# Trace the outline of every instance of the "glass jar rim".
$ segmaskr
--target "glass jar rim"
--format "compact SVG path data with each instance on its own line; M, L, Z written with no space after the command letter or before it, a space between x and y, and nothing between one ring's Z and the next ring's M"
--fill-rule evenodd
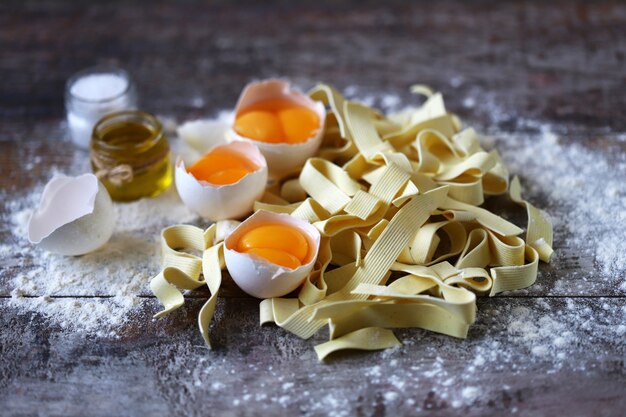
M96 104L114 101L128 94L132 87L132 80L128 72L121 68L114 66L95 66L93 67L86 68L75 73L67 80L65 88L66 97L85 103ZM126 85L123 90L116 94L105 98L95 99L91 99L72 93L72 86L80 79L93 74L115 74L126 80Z
M102 150L112 151L129 150L135 150L145 148L151 148L163 138L162 126L159 120L151 114L140 110L125 110L111 113L110 113L101 118L94 126L92 133L92 147L96 145L95 143L97 139L97 147ZM107 124L112 124L112 121L118 118L136 118L151 125L154 135L147 139L130 145L126 144L122 145L115 145L105 142L98 134L98 129Z

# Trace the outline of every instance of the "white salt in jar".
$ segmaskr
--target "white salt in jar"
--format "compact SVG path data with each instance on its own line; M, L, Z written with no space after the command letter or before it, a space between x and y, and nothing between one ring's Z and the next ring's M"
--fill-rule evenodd
M75 74L67 81L65 92L66 114L69 130L73 141L80 147L87 149L90 143L94 126L102 117L113 112L137 109L137 97L134 85L128 73L120 68L95 67L86 69Z

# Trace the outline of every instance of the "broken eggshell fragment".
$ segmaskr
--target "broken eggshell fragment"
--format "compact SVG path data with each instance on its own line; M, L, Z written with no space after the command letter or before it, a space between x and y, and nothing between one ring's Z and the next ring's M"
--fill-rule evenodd
M226 238L224 248L225 262L230 275L238 286L249 295L259 298L268 298L284 296L299 287L306 278L312 271L318 255L321 237L319 231L308 222L288 215L259 210L242 223ZM284 224L298 229L308 241L308 252L302 265L294 270L271 263L255 255L239 252L235 250L238 242L245 233L255 228L270 224Z
M235 109L235 121L240 114L253 105L259 102L276 99L284 99L314 111L319 118L320 125L314 136L301 143L270 143L257 141L238 134L233 127L228 130L226 134L228 141L234 141L239 140L253 143L258 146L267 161L270 179L280 179L300 171L306 160L316 154L321 144L324 130L326 112L323 103L313 100L305 94L292 88L287 81L279 80L267 80L248 84L241 93Z
M254 144L243 142L234 142L227 144L221 144L213 147L209 152L219 148L227 148L243 156L255 164L259 169L249 173L235 183L222 185L212 184L206 181L197 179L189 172L181 158L176 161L175 178L176 187L183 203L192 210L204 218L213 221L240 218L252 212L253 205L264 193L267 181L267 163L258 148Z
M217 145L226 143L226 133L229 128L231 121L226 122L222 116L219 120L200 119L186 122L176 129L177 134L189 147L202 154L206 153L212 148Z
M63 255L81 255L94 251L106 243L110 238L114 230L116 221L116 214L110 197L106 189L94 174L85 174L77 177L73 177L57 174L48 183L45 187L39 205L33 213L28 223L28 237L29 241L48 251Z

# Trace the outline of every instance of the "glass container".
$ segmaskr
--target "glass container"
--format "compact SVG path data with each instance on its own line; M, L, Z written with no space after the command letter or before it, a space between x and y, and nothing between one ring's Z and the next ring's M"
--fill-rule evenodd
M122 69L110 67L95 67L86 69L75 74L67 81L65 92L66 116L71 137L75 144L88 150L94 125L104 116L113 112L137 108L137 96L135 87L128 73Z
M115 201L131 201L144 197L154 197L169 187L172 181L172 167L169 144L159 121L149 113L129 110L109 114L98 121L93 130L91 144L91 163L93 172L98 176Z

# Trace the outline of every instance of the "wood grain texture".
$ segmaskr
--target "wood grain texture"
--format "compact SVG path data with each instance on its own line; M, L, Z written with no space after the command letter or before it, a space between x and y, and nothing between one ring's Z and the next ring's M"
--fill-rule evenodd
M143 109L182 120L211 115L233 105L243 84L253 79L282 75L306 89L320 79L342 89L358 85L360 96L372 96L375 105L381 105L381 91L397 95L404 102L415 102L406 89L415 82L429 84L444 93L448 107L482 131L498 137L505 158L514 158L516 137L542 134L528 119L551 124L566 146L581 146L617 162L626 152L626 5L619 1L581 2L389 2L323 1L311 3L273 2L139 2L17 1L0 2L0 214L4 221L0 228L3 245L14 242L7 219L12 203L46 181L52 169L78 169L75 161L86 158L67 139L63 117L64 81L78 69L111 62L129 70L137 82ZM383 416L432 414L441 415L622 415L626 402L624 314L605 314L624 307L623 275L607 279L599 273L591 246L574 242L573 231L558 226L555 231L556 260L541 267L537 286L479 301L479 317L466 342L418 330L399 331L404 347L381 353L342 353L319 365L311 348L326 335L305 342L275 327L258 327L257 301L246 298L228 281L213 328L215 351L205 350L194 321L207 292L189 293L187 306L162 321L149 318L159 308L147 288L140 293L140 308L114 339L68 332L45 316L11 309L12 279L33 265L29 254L12 254L0 260L0 414L13 416L206 415L233 416L280 415L322 416L328 408L336 415ZM538 328L553 325L567 336L546 338L512 320L514 309L528 309L528 321ZM561 356L532 350L562 339ZM535 193L530 196L538 207L554 205L548 194ZM96 293L82 296L106 304L112 294ZM79 300L71 287L53 300ZM513 207L504 207L511 217L524 215ZM496 199L487 203L499 207L508 203Z
M3 333L2 378L0 401L9 415L34 415L38 405L47 409L41 414L73 416L138 415L144 413L156 416L179 415L326 415L326 408L333 410L335 415L393 416L435 412L445 415L539 415L614 416L616 410L626 405L624 359L625 345L615 341L607 330L619 324L617 318L602 315L603 303L620 304L623 300L611 299L580 300L576 308L593 310L588 317L592 325L574 324L568 329L581 337L569 352L568 362L556 365L553 358L534 358L527 342L507 331L508 320L502 318L516 308L527 308L537 317L560 319L554 307L566 308L566 300L494 299L481 302L479 318L465 342L415 329L397 332L406 345L393 351L370 353L345 352L334 356L323 365L319 364L311 348L312 343L325 340L322 334L307 342L273 327L258 327L257 300L231 298L221 300L215 322L212 326L214 350L208 353L191 325L203 301L191 301L182 310L162 321L153 322L149 313L157 306L154 300L146 299L138 316L143 326L127 326L118 339L89 340L75 334L59 336L60 329L41 326L39 318L26 315L3 314L2 325L21 329L20 343L16 345L12 336ZM477 357L495 355L499 358L497 365L481 366ZM466 397L462 407L455 403L464 391Z

